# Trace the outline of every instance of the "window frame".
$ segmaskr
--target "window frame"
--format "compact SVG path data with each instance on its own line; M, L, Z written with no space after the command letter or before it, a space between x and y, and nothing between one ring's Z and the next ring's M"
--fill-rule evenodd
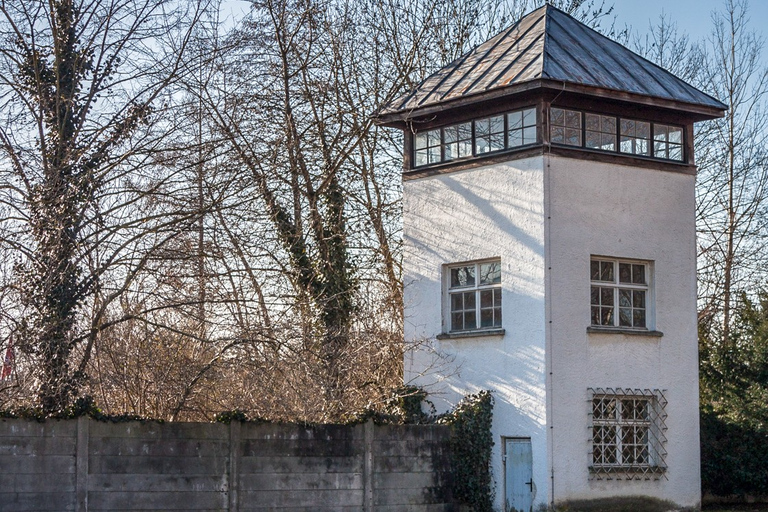
M615 478L625 475L629 478L637 478L637 475L662 475L666 472L665 458L667 403L663 390L655 389L588 388L589 399L590 439L589 471L592 478ZM640 410L634 406L625 412L627 402L645 402L641 416L636 413ZM608 406L609 402L614 402L612 407ZM610 412L604 415L599 413Z
M443 266L443 333L457 335L487 332L491 331L495 332L503 329L503 274L500 257L452 263ZM457 310L453 310L453 295L465 294L470 292L474 293L474 306L475 328L453 329L453 313L460 311L465 312L472 310L464 308ZM471 285L459 286L452 286L452 270L464 267L474 267L475 282ZM480 266L489 264L498 264L499 281L486 284L480 283ZM492 310L493 324L489 326L482 326L482 310ZM483 307L481 297L483 291L493 290L491 307ZM498 313L498 322L495 320Z
M517 151L540 143L541 139L539 104L534 104L523 107L488 115L443 126L426 129L411 134L412 140L411 158L413 169L423 169L445 164L452 164L478 158L496 155L506 152ZM449 141L445 133L451 129L470 123L471 139L460 139L459 143L468 141L471 148L469 155L447 158L447 145L456 144L456 141ZM520 128L522 132L526 133L525 129L534 128L534 140L527 143L524 135L522 145L510 146L510 133L519 128L510 126L510 116L520 112L523 122L529 117L525 114L533 110L534 125L523 124ZM500 136L503 141L501 148L493 148L489 145L489 150L480 152L478 146L480 139L478 135L478 123L485 121L490 124L490 119L501 118L501 131L489 132L487 138L489 143ZM436 131L439 135L440 141L438 146L429 145L429 134ZM430 162L429 148L439 147L439 160ZM421 136L427 137L427 144L423 147L417 147L417 139ZM426 151L425 163L417 164L420 151Z
M618 115L557 105L550 105L546 114L549 120L548 129L550 143L559 147L572 148L578 148L603 153L685 164L687 155L686 126L657 122ZM553 127L562 128L566 125L554 125L552 121L552 113L554 109L581 114L581 132L579 144L569 144L565 142L554 142ZM592 130L587 127L587 116L599 116L601 128L605 117L615 120L614 146L612 150L589 146L587 142L589 133L608 134L608 132ZM624 121L631 123L637 128L637 123L647 124L649 129L649 139L644 139L636 136L636 129L630 134L626 134L622 129ZM668 135L670 127L680 132L680 142L670 141ZM644 140L647 146L647 153L636 152L637 140ZM680 159L670 158L670 145L680 149ZM665 129L666 139L658 139L657 127ZM628 139L632 149L627 151L622 146L622 138ZM664 144L663 156L659 156L656 149L659 144Z
M655 298L653 289L654 279L654 266L652 261L635 259L620 258L596 255L591 255L589 279L590 287L590 300L589 329L607 329L640 332L650 332L655 330ZM630 273L634 270L634 266L642 266L644 270L645 284L621 281L620 271L621 265L630 265ZM593 263L603 264L612 263L613 280L593 280ZM602 322L603 310L609 307L613 310L611 314L612 324L595 323L595 308L598 308L598 315ZM602 302L604 289L612 289L612 304L604 306ZM645 291L644 302L644 307L635 306L635 292ZM634 323L636 309L644 311L644 325L639 326ZM622 325L622 310L629 310L632 317L631 325ZM621 291L630 291L630 305L621 306ZM598 298L600 302L596 304L594 300L594 287L600 287Z

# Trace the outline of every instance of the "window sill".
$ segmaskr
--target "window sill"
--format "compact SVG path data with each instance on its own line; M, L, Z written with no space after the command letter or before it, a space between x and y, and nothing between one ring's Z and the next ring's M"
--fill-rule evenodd
M501 328L495 329L487 329L468 331L454 332L442 333L436 336L437 340L450 339L474 338L483 337L501 336L505 335L505 329Z
M653 337L662 337L664 333L654 330L645 330L626 328L618 327L588 326L585 331L590 334L621 334L634 336Z

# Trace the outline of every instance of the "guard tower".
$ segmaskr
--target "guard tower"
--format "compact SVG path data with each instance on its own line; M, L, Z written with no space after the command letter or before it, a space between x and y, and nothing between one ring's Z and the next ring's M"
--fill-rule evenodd
M466 394L489 388L495 392L493 469L498 509L528 511L542 504L643 495L668 500L682 507L697 507L700 502L696 285L694 122L721 117L726 106L551 6L544 6L428 78L414 90L390 104L378 117L378 123L404 130L404 282L406 342L424 342L405 357L405 381L426 387L438 407L445 410Z

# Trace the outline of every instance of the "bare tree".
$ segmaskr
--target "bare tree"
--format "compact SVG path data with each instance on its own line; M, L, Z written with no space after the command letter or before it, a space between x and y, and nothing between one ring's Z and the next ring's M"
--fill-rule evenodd
M172 175L157 174L157 160L168 147L166 137L175 131L170 92L178 78L190 31L200 13L201 5L155 0L131 0L124 2L57 0L48 1L17 0L0 2L0 68L0 141L2 184L2 246L14 263L13 276L4 283L12 289L4 305L19 349L28 356L26 363L37 379L37 397L47 413L68 405L81 386L97 334L111 322L106 320L108 306L121 296L158 248L177 235L182 224L192 219L187 211L158 216L149 211L154 193L164 193L178 185Z
M741 292L749 292L756 282L764 279L768 254L765 243L768 232L768 152L767 110L765 101L768 90L768 69L761 62L763 41L747 28L748 17L747 2L738 0L726 0L724 11L713 15L714 29L707 42L701 81L703 88L729 106L725 118L705 124L697 137L699 175L697 193L697 213L699 236L699 283L702 318L712 320L709 325L717 330L724 346L729 345L734 303Z

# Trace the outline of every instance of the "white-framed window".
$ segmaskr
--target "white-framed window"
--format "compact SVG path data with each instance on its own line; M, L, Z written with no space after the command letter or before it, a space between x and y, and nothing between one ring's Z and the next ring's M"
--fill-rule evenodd
M651 156L650 149L650 142L651 126L649 122L640 121L622 118L620 121L620 152L645 156Z
M505 149L504 128L504 115L500 115L475 121L475 152L479 155L485 153L499 151Z
M592 256L590 263L591 307L591 325L596 326L643 329L647 329L651 326L650 317L650 280L651 266L650 262L607 258Z
M653 130L654 134L654 157L679 161L683 161L683 131L681 127L659 124L654 124Z
M499 259L448 265L446 269L447 291L448 299L446 321L446 327L449 332L459 332L500 328L502 324L501 264Z
M529 108L507 114L507 123L508 129L507 133L508 143L508 147L512 148L535 143L537 142L537 117L535 108Z
M638 474L663 473L665 469L664 458L666 454L664 449L666 425L666 400L661 390L617 389L590 388L589 412L592 422L590 428L592 445L590 471L593 475L608 475L617 476L624 472L631 477Z
M428 131L417 133L414 138L415 154L416 166L420 166L437 163L442 160L441 149L441 129L435 129Z
M479 119L471 120L457 124L416 132L413 136L413 167L419 167L482 156L504 150L514 150L538 142L537 112L535 106Z
M552 143L574 146L582 146L582 113L578 111L553 107L550 110L550 135Z
M616 139L617 121L616 117L587 113L585 115L585 144L587 148L605 151L615 151L616 145Z

